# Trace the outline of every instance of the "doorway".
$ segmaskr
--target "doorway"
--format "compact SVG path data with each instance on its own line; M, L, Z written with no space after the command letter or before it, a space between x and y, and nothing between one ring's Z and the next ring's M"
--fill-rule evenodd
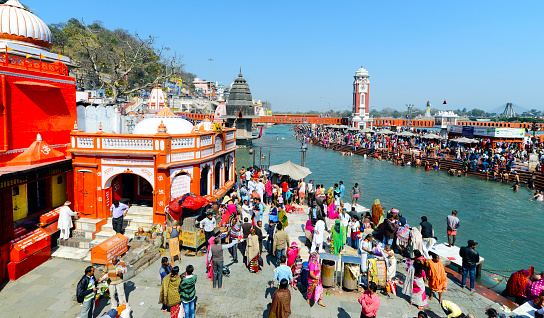
M200 180L200 194L201 196L205 196L209 194L208 191L208 184L209 170L210 170L209 166L205 166L201 171Z

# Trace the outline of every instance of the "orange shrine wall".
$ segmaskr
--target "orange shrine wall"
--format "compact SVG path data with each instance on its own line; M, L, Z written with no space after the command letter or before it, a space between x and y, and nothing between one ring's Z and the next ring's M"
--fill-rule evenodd
M74 78L69 77L22 70L15 70L9 67L0 67L0 102L1 106L0 117L0 155L0 165L12 159L20 153L8 151L28 148L36 138L36 134L40 133L44 141L59 151L66 152L66 146L69 142L69 134L77 118Z

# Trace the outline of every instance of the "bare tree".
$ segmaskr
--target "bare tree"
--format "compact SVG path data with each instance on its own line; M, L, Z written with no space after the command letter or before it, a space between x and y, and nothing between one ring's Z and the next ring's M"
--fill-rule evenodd
M114 104L119 97L129 95L143 89L149 89L174 76L179 76L183 68L181 57L176 54L169 54L169 48L163 46L156 48L156 37L150 36L143 38L136 34L132 35L127 30L119 29L111 31L103 27L99 21L88 26L82 21L71 19L64 29L72 39L72 52L77 55L75 59L80 67L84 68L89 76L106 88L107 95L111 96Z

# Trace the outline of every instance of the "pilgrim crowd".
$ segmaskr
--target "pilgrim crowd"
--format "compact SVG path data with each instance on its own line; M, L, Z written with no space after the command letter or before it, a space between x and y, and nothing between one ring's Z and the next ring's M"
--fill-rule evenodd
M423 215L418 225L412 227L396 207L389 210L377 199L369 212L360 215L355 211L362 191L356 183L348 190L341 180L328 189L312 181L294 181L254 167L243 168L238 173L238 183L221 201L209 206L204 217L198 221L198 226L205 235L206 278L215 290L223 287L223 276L231 274L224 255L226 250L232 259L231 266L241 260L249 274L260 275L263 264L263 252L276 263L271 285L278 287L273 296L268 317L289 317L291 313L291 289L305 292L308 304L325 307L320 254L328 249L331 254L340 254L349 246L357 251L361 261L359 286L365 291L357 300L361 306L361 317L376 317L380 304L380 299L377 293L377 260L385 261L388 292L396 292L396 283L402 283L402 293L409 296L410 303L421 310L417 317L428 317L424 311L429 301L436 295L445 313L450 317L473 317L447 298L448 281L444 264L431 248L436 242L434 228ZM175 264L175 257L180 258L179 248L170 253L171 259L163 257L159 271L161 283L159 301L163 310L170 312L171 317L179 317L180 311L186 318L195 317L197 277L191 264L182 271ZM78 296L84 304L81 317L92 317L95 295L100 292L98 283L109 281L112 309L119 313L124 309L117 306L126 304L122 276L125 266L116 258L107 267L99 280L94 279L94 268L88 268L78 287ZM539 307L544 307L544 276L520 270L509 281L504 295L514 297L517 302L529 300ZM459 250L463 263L462 287L474 291L475 269L479 259L476 242L470 240ZM289 213L307 213L308 217L305 227L306 244L310 254L306 263L301 256L302 246L291 240L285 230L289 225ZM453 247L460 223L456 210L446 217L448 243ZM180 230L179 224L175 223L167 229L170 235L170 245L176 245ZM407 271L405 277L397 275L397 258L404 264ZM351 211L346 210L344 200L349 194L351 201ZM488 317L498 317L493 310L488 310ZM265 211L269 211L267 223L263 218Z

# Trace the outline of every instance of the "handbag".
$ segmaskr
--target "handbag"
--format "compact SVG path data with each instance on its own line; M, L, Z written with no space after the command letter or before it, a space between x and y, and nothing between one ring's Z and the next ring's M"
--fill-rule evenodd
M259 266L262 266L260 267L264 266L264 262L261 256L259 254L258 259Z

